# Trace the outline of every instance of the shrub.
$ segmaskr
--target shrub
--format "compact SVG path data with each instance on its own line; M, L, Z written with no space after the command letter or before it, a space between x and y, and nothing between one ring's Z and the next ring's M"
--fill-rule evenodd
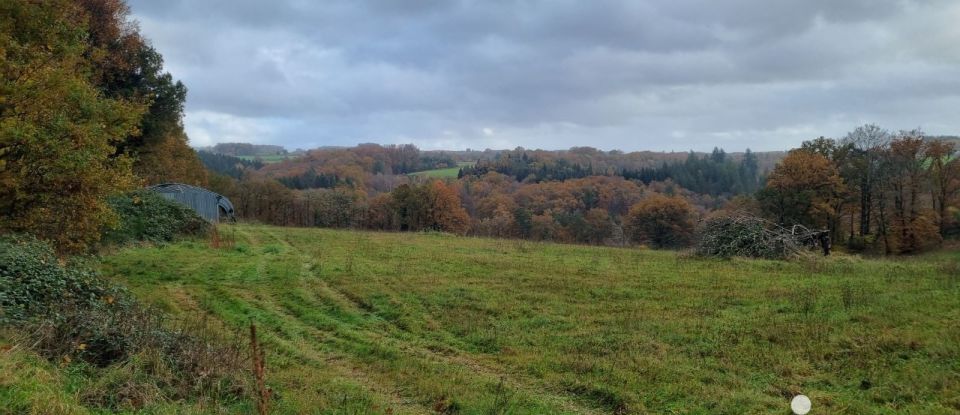
M120 219L116 228L105 230L103 239L108 242L117 243L125 243L133 241L144 241L156 243L169 242L179 236L189 236L202 235L209 231L211 225L200 217L190 208L165 198L149 190L139 190L130 193L111 197L108 202L112 209L118 214Z
M62 263L49 244L28 236L16 235L0 236L0 324L21 323L35 316L48 314L62 303L92 304L112 291L102 283L94 273L77 264Z

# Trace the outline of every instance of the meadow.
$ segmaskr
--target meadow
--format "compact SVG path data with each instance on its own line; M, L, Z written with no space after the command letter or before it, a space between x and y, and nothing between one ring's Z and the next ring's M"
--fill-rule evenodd
M296 157L295 155L283 154L272 154L274 155L252 156L236 156L239 158L249 161L259 160L266 164L276 163L284 161Z
M454 167L439 169L428 170L411 173L409 175L429 178L446 179L456 179L458 176L461 168L471 166L475 164L474 162L458 162L458 166Z
M248 225L221 226L220 235L236 241L233 247L213 249L203 239L153 247L127 248L102 258L102 273L130 287L141 298L179 316L203 315L234 328L256 321L267 344L267 380L278 393L277 413L731 413L786 412L791 397L802 392L813 398L815 413L957 413L960 405L960 255L948 252L894 260L839 256L791 262L699 259L675 252L455 237L442 234L396 234Z

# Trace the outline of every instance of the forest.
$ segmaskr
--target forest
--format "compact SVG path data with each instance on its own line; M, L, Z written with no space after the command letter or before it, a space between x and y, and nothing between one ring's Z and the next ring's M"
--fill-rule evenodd
M266 166L255 166L233 157L233 164L206 162L211 172L211 187L234 199L243 218L271 224L404 231L431 230L463 234L618 246L651 242L636 219L643 205L656 201L678 211L676 232L692 235L699 220L718 215L737 213L761 217L786 228L795 225L830 231L832 240L852 251L885 254L914 253L938 246L940 241L957 233L960 169L955 144L947 139L925 137L921 131L890 132L874 125L864 125L837 139L819 137L787 153L728 153L718 148L709 153L627 153L582 147L561 151L515 149L495 152L427 152L412 146L383 146L368 144L352 148L312 150L302 157ZM457 179L439 182L405 173L457 165L458 160L474 162L461 168ZM435 216L447 218L443 220L425 219Z

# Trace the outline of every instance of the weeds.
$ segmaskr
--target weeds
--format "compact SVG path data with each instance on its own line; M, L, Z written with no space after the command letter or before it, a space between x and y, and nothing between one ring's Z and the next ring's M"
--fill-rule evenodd
M501 376L493 391L494 399L492 406L488 413L492 415L498 415L511 413L510 412L513 396L512 392L505 386L505 377Z
M214 249L225 249L229 250L233 249L236 244L236 230L230 226L226 232L221 232L221 227L215 227L217 226L211 228L210 235L210 247Z
M258 340L255 323L250 322L250 350L253 366L252 371L255 382L255 399L257 410L260 415L266 415L269 411L270 399L272 392L265 384L265 354Z

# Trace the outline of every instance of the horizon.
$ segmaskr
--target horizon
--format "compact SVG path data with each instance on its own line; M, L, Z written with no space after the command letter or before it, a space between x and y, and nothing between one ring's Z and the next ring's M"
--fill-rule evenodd
M270 4L133 0L130 7L143 32L165 58L166 69L189 88L184 124L194 147L230 141L282 145L288 149L354 145L365 142L389 144L412 143L425 150L465 148L566 148L583 145L626 151L709 151L714 147L779 152L819 136L839 137L861 124L876 123L894 130L920 128L932 135L957 135L960 123L951 110L960 104L960 53L955 52L960 32L953 23L960 18L960 5L949 1L797 2L772 6L758 0L744 0L733 6L701 1L635 3L622 0L607 0L601 3L487 2L325 2L321 4L285 1Z
M584 145L571 146L573 147L548 149L544 148L531 148L519 146L511 148L489 148L479 149L475 148L453 149L444 148L440 149L426 149L418 147L420 151L435 152L474 152L497 151L512 151L520 148L531 151L543 151L554 152L567 151L579 148L589 148L606 153L618 151L624 153L650 152L655 153L710 153L717 148L728 154L742 154L748 150L755 153L772 153L781 152L785 153L797 147L783 149L763 150L756 150L752 148L738 149L730 149L717 146L708 150L697 150L693 149L683 150L650 150L646 149L628 150L617 148L611 148L607 149ZM247 144L267 146L279 146L289 153L293 153L301 151L306 152L315 150L336 149L348 149L363 145L377 145L382 146L416 144L412 143L392 143L360 142L350 145L332 145L309 148L290 148L279 144L240 142L221 142L205 146L190 146L195 150L199 151L211 149L218 144ZM960 135L927 135L923 136L932 139L960 140Z

